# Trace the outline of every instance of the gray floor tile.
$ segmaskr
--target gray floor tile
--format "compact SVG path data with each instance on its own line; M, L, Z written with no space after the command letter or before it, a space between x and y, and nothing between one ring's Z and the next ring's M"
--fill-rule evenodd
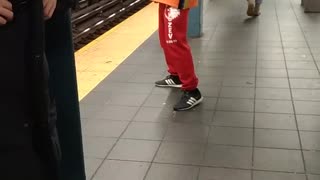
M305 88L309 89L316 88L320 88L320 79L290 79L291 87L292 88Z
M141 107L140 109L134 118L133 121L150 122L168 122L169 119L174 115L171 108L170 109L158 107Z
M291 78L320 78L320 75L318 71L316 70L302 70L296 69L298 70L289 69L288 71L290 79Z
M224 60L218 60L213 59L209 60L202 60L198 63L198 67L203 68L207 67L212 68L222 68L226 65L228 61Z
M94 92L109 93L113 93L117 94L122 93L133 93L142 94L146 94L150 93L154 86L153 83L147 84L141 84L141 82L138 86L136 83L132 83L108 82L102 82L93 90Z
M253 137L253 129L245 128L239 128L221 127L212 127L210 132L209 139L209 143L227 145L231 145L248 146L252 146L253 142L252 143Z
M251 180L251 172L246 170L229 169L215 168L208 168L204 167L206 168L201 168L200 171L199 180Z
M233 77L228 77L223 80L223 86L236 87L254 87L255 81L256 80L252 77L245 77L239 78L241 77L235 78L237 77L231 78Z
M228 99L224 98L226 99L219 99L218 104L217 110L228 111L240 111L253 112L254 108L254 101L251 99Z
M289 113L289 114L293 113L293 108L292 103L291 101L277 100L256 100L256 107L255 111L258 112L275 113Z
M202 95L208 97L218 97L219 95L220 87L208 86L207 85L205 86L199 85L198 88L200 90ZM201 85L201 82L200 83Z
M139 108L138 107L120 106L104 105L106 106L90 105L83 104L82 106L81 104L81 117L84 118L91 120L89 119L94 119L113 120L128 121L132 120Z
M295 121L295 118L293 114L278 114L260 113L256 113L255 116L255 127L257 128L276 129L280 129L295 130L297 129Z
M171 106L171 107L175 104L179 97L176 97L176 100L170 99L168 96L159 94L153 94L149 96L143 104L144 107L158 107Z
M246 147L227 146L215 145L209 144L209 145L206 152L204 163L205 165L219 167L227 167L234 168L249 169L251 168L252 156L252 148Z
M199 79L199 85L202 86L214 86L212 87L219 86L217 87L221 86L222 79L220 78L222 77L216 77L204 76L200 76Z
M99 158L103 159L107 156L108 152L112 149L113 145L115 144L117 139L116 138L112 138L94 137L84 137L83 140L84 151L84 155L85 157L94 158Z
M287 77L287 73L286 69L263 69L259 68L258 70L257 68L257 77L262 78L285 78Z
M306 180L306 176L304 174L286 173L272 172L258 171L254 171L253 174L253 180Z
M228 62L225 67L230 68L255 68L256 66L256 60L249 60L249 61L247 60L243 61L233 60L229 62Z
M143 75L147 75L144 80L145 80L149 79L151 83L150 85L153 85L152 81L153 82L155 82L157 80L155 79L152 80L153 76L149 76L150 75L161 75L159 76L154 76L155 77L162 78L160 79L164 78L163 74L166 73L167 73L167 67L164 61L153 60L155 61L146 60L142 65L144 66L139 65L138 69L137 67L137 72L132 76L136 78L139 76ZM129 80L130 83L130 80L134 80L132 79ZM139 83L139 80L138 81Z
M284 69L286 68L285 63L284 61L258 61L257 68L262 68L277 69Z
M86 179L89 179L87 180L91 179L95 172L98 168L102 162L103 160L103 159L87 158L85 158L84 161L85 161L85 165Z
M292 93L294 100L298 100L313 101L320 101L320 90L312 89L294 89L293 88Z
M205 67L200 66L196 67L196 74L199 76L203 76L218 77L222 77L223 75L223 69L219 68L209 67Z
M93 180L123 180L127 179L134 180L143 180L145 176L150 165L149 163L141 162L120 161L107 160L98 171L96 175Z
M111 152L108 157L108 159L122 160L143 161L151 162L161 142L157 141L150 141L138 140L120 139L117 143L113 150Z
M320 48L318 47L312 47L311 50L312 53L316 54L320 53Z
M302 61L300 60L307 61L312 61L313 59L310 53L303 53L301 54L287 54L285 55L285 59L288 61L295 61L297 60Z
M210 111L210 110L212 111L216 109L217 102L217 98L209 97L204 96L204 98L202 102L202 104L201 102L198 106L194 107L194 109L192 110L199 111ZM203 93L202 90L201 93Z
M118 95L113 95L108 102L108 104L115 105L132 106L141 106L147 97L147 94L116 94Z
M312 173L319 174L320 172L320 152L318 151L305 151L304 152L303 151L305 160L306 166L306 168L308 173Z
M173 89L171 88L162 88L154 87L152 90L151 94L156 95L168 95L172 93Z
M308 180L320 180L320 175L308 175Z
M287 47L289 48L284 48L284 52L287 54L292 54L290 53L295 54L305 54L310 53L310 49L307 47L290 47L292 48Z
M220 97L231 98L254 98L254 88L250 88L234 87L223 87L221 91Z
M134 73L135 72L130 72L129 70L129 72L118 70L118 68L106 77L105 81L109 83L115 83L113 82L120 83L127 83L130 78L131 78Z
M268 52L264 53L258 53L258 61L263 60L276 60L280 61L284 60L284 54L282 53L275 53Z
M90 93L85 97L81 100L82 105L83 104L98 105L104 105L108 103L109 103L111 96L109 93L101 92L92 92Z
M151 168L149 171L147 177L146 175L146 180L158 180L162 179L165 180L197 180L197 177L199 172L199 168L190 166L173 165L163 164L152 164Z
M295 110L297 114L315 115L320 115L320 111L319 110L320 106L320 102L304 101L294 101L295 106Z
M154 123L136 122L132 122L128 127L121 138L137 139L148 140L162 140L165 134L167 127L167 125L162 123Z
M92 121L88 121L84 128L84 135L88 136L103 137L108 137L112 138L113 137L115 138L120 136L123 132L129 123L130 122L123 122L125 121L120 122L116 121L110 121L94 120L90 120Z
M159 150L154 161L154 162L165 163L183 164L188 165L198 165L202 162L205 151L205 144L193 144L187 143L167 142L163 142L161 145Z
M259 41L258 43L258 47L282 47L282 43L279 41Z
M174 112L174 114L170 121L173 124L199 124L210 125L212 121L213 117L213 112L211 111L198 111L192 110L194 111L176 112Z
M238 60L254 60L256 59L256 55L255 54L243 53L220 53L216 52L218 53L209 53L210 60L211 59L220 59L220 60L224 59L231 60L229 59ZM219 43L221 43L220 41ZM241 43L243 43L242 41Z
M307 43L304 41L294 41L296 42L288 41L284 41L282 42L284 47L287 48L296 48L296 47L300 48L300 47L304 48L308 47Z
M291 96L290 89L286 89L272 88L257 88L256 91L256 98L259 99L267 99L284 100L291 100Z
M280 47L262 47L258 48L258 53L270 53L275 54L279 53L279 54L283 53L283 49Z
M153 83L158 80L163 79L163 72L162 72L158 74L143 74L141 73L133 75L133 77L128 80L128 82L133 83L149 83L149 84Z
M217 111L214 116L212 125L216 126L220 126L239 127L245 127L252 128L253 126L253 113L241 112L231 112Z
M258 147L276 148L295 149L300 149L299 139L297 131L274 130L269 129L256 129L255 132L255 146Z
M205 143L206 143L208 138L209 132L209 126L205 125L199 125L181 124L174 124L170 126L165 136L164 140L169 141L186 142Z
M320 150L320 140L319 142L320 136L320 132L311 132L301 131L300 134L301 137L301 141L303 149L308 150Z
M298 69L311 70L315 70L316 68L316 67L313 61L288 61L287 64L287 68L290 69Z
M297 119L299 130L310 131L320 131L320 116L303 115L297 115Z
M238 69L234 68L225 68L223 72L225 73L223 75L226 77L253 77L255 76L255 72L256 72L255 68L236 68Z
M255 149L254 160L254 168L260 170L280 171L291 172L304 172L303 163L301 155L301 151L293 150L273 149L269 149L257 148Z
M257 78L257 82L256 87L261 88L289 88L289 86L288 79L284 78Z

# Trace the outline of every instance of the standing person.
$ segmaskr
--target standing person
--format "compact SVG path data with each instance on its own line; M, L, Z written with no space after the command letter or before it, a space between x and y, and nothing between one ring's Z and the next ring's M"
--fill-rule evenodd
M43 75L32 70L46 72L45 67L43 70L31 66L34 64L41 65L45 65L44 53L41 48L43 41L41 32L43 21L50 18L55 10L56 0L37 0L0 0L0 68L0 80L2 84L0 91L1 100L0 103L1 124L0 129L0 179L7 180L57 180L57 175L52 168L55 163L46 161L55 159L53 153L58 152L57 147L52 146L54 142L52 140L57 138L55 134L50 134L49 129L54 129L54 123L49 125L49 121L54 122L55 114L53 106L48 105L49 101L39 104L37 99L42 99L49 100L46 82L32 81L35 75ZM41 91L34 91L33 84L41 84ZM35 22L34 17L37 13L39 22ZM45 75L37 78L46 80ZM36 45L35 39L40 43ZM34 11L39 9L39 12Z
M260 7L262 3L263 0L247 0L248 2L247 15L250 16L259 16L261 14L260 11Z
M163 49L166 61L168 68L169 75L162 80L155 82L155 85L159 87L166 87L181 88L184 92L180 100L174 107L174 111L181 111L190 109L200 103L203 99L202 95L197 87L198 85L198 79L195 73L192 55L190 47L187 41L187 32L188 16L190 8L197 6L199 0L152 0L159 3L159 37L161 46Z

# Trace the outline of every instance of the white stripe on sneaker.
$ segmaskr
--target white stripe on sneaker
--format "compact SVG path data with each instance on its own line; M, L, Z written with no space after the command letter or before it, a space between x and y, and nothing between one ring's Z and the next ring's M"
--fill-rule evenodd
M175 82L171 79L169 79L171 83L171 85L175 85Z

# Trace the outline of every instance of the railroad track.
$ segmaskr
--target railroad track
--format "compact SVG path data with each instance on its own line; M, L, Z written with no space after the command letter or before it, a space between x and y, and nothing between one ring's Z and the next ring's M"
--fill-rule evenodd
M136 12L150 3L150 0L80 0L77 8L73 11L71 20L72 22L73 38L76 50L82 47L98 37L116 25L132 15Z

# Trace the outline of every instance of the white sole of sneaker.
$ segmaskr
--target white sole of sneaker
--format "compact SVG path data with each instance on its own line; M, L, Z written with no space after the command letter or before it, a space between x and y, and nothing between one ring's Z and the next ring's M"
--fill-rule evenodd
M154 86L159 87L167 87L170 88L168 87L175 88L180 88L183 86L181 85L157 85L157 84Z
M203 97L203 96L191 106L187 108L176 110L175 108L174 111L184 111L192 109L194 107L202 102L204 98Z

